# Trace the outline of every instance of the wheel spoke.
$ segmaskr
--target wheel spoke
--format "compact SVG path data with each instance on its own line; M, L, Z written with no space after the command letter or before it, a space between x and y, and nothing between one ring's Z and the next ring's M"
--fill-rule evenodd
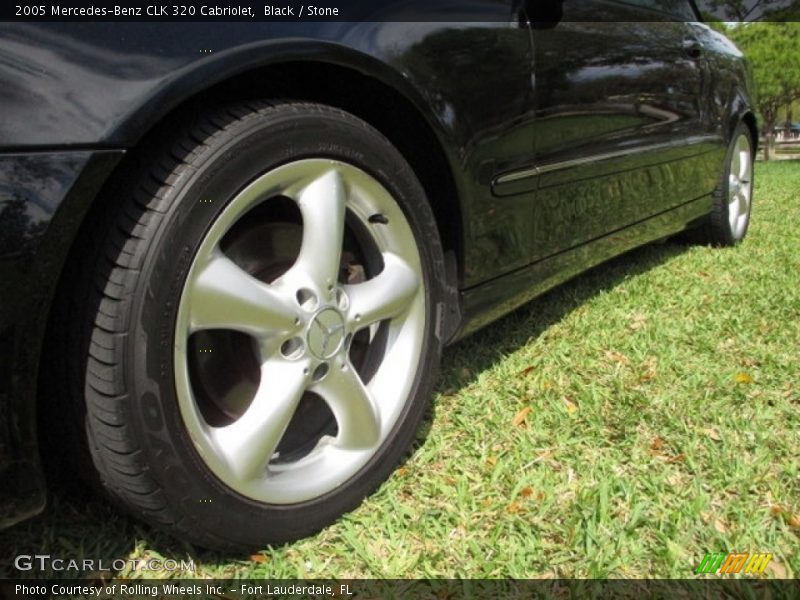
M734 175L738 179L741 175L741 169L742 165L741 156L741 151L738 143L734 150L731 162L730 173Z
M380 439L380 415L376 404L369 389L365 386L352 366L348 365L343 369L337 366L332 368L327 377L314 387L314 391L320 394L330 407L336 419L339 431L336 444L342 449L365 449L373 447Z
M749 168L750 160L750 145L746 136L744 135L740 135L737 140L734 153L734 159L731 166L731 172L735 174L741 180L750 178L747 173Z
M345 291L350 299L350 317L358 322L360 326L365 326L375 322L394 317L403 312L409 305L419 286L419 278L409 265L397 256L387 252L384 256L384 269L379 275L363 283L345 286Z
M341 176L336 170L330 170L311 182L300 194L298 202L303 222L303 232L301 248L294 268L298 268L321 289L337 282L343 241L346 197L345 187Z
M241 480L250 480L263 476L268 465L296 409L308 382L307 365L305 361L290 361L272 360L262 365L261 383L249 408L237 421L230 425L212 431L212 437L219 450L224 456L230 470Z
M260 337L264 337L272 333L288 331L294 325L295 313L294 307L288 302L274 289L245 272L235 263L218 251L199 272L195 277L190 290L190 333L203 329L232 329Z
M747 214L746 212L742 212L739 216L737 220L737 231L743 230L747 220Z
M743 186L739 193L739 208L740 214L746 214L748 210L749 206L749 200L748 195L746 190Z
M731 195L728 208L730 226L733 233L737 232L736 231L738 218L741 213L741 200L738 192Z

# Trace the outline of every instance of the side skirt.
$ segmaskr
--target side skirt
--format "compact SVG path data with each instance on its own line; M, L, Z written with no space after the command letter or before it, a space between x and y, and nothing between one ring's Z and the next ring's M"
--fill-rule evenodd
M547 291L593 267L632 249L677 233L706 217L712 209L712 197L707 195L581 245L541 260L526 267L480 285L461 292L461 307L463 318L459 332L450 341L456 341L485 326Z

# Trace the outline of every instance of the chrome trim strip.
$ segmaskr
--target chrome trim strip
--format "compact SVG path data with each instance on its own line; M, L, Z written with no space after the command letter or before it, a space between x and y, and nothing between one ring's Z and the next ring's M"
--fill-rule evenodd
M708 134L690 137L680 141L667 142L618 150L596 155L530 167L501 175L494 180L494 185L501 185L555 171L630 155L643 152L649 152L684 146L710 142L722 142L722 136Z
M508 173L497 177L494 181L494 185L509 183L523 179L536 176L540 174L540 171L538 167L533 167Z

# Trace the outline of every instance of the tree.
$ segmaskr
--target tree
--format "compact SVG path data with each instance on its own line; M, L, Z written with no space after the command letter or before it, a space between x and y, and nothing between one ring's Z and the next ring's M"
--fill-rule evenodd
M800 22L761 22L756 23L741 24L728 30L728 36L739 46L751 65L755 90L755 103L761 118L762 130L766 138L765 158L769 159L775 141L773 131L777 123L779 109L800 97Z

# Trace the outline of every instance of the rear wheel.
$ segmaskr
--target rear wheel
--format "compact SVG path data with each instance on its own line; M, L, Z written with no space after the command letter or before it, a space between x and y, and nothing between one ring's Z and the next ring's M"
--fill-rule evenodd
M407 163L383 136L353 116L325 106L287 103L275 106L239 106L200 116L145 173L123 207L113 217L100 251L109 267L101 269L94 284L103 291L101 302L89 311L91 343L86 372L87 432L96 467L107 490L138 515L166 525L185 538L208 547L248 549L291 540L313 533L356 505L389 474L409 446L426 407L440 350L434 318L442 272L442 255L432 214L420 185Z

